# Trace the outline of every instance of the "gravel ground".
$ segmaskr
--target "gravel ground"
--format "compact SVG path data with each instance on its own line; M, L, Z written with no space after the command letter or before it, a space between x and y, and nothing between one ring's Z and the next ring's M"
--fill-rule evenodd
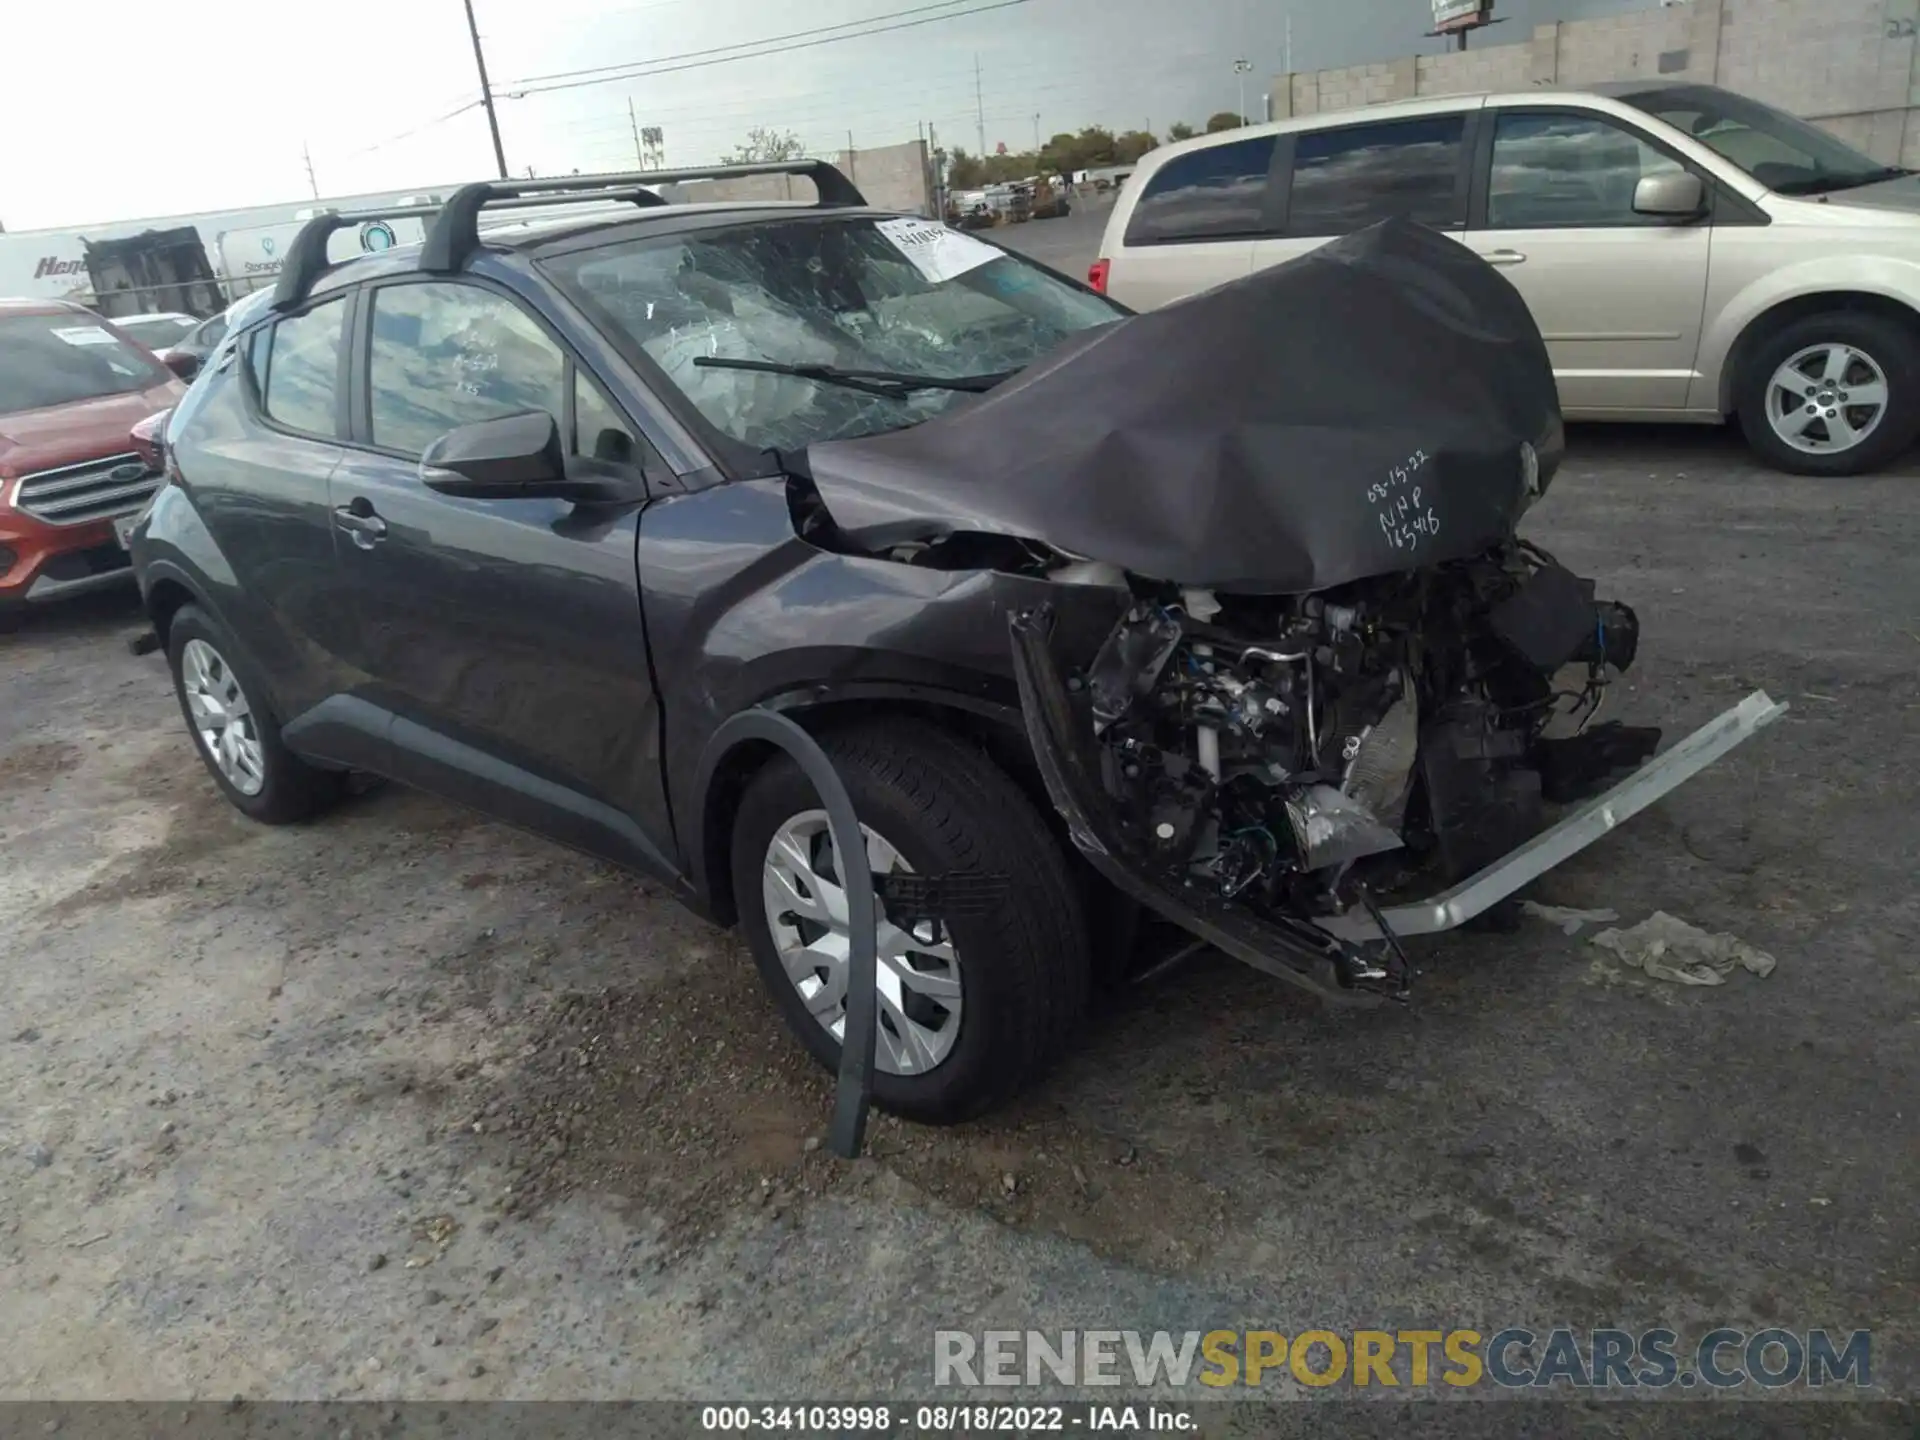
M375 789L310 827L268 831L226 809L191 751L160 662L124 650L134 608L115 596L47 613L0 650L0 1398L901 1396L928 1393L934 1328L1578 1325L1874 1327L1879 1384L1913 1395L1920 1242L1913 1197L1920 1138L1916 741L1920 739L1920 462L1873 479L1825 484L1760 473L1720 434L1587 430L1529 533L1642 612L1642 657L1610 713L1687 730L1759 686L1794 707L1775 728L1539 885L1543 900L1614 907L1630 922L1659 907L1772 952L1779 969L1705 990L1652 983L1544 924L1435 942L1414 1008L1329 1016L1248 970L1205 959L1115 999L1055 1077L1010 1112L953 1132L877 1123L871 1158L847 1166L819 1150L829 1095L760 994L744 949L628 876L409 792ZM1635 1432L1643 1406L1556 1410L1555 1427Z

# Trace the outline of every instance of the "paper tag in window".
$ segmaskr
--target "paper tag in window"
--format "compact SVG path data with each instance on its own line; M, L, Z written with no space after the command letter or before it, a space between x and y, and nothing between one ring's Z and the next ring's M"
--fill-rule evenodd
M937 221L904 218L878 221L876 227L928 281L937 282L949 280L1001 257L1003 252L968 235L951 229Z
M114 336L99 326L73 326L71 327L55 327L52 333L63 342L73 346L104 345L112 346L117 344Z

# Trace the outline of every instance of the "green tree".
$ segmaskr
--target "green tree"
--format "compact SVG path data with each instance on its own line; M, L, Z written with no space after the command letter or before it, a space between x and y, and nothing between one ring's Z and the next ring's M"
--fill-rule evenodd
M1247 123L1244 117L1234 113L1222 111L1211 115L1205 125L1206 133L1211 134L1241 127Z
M951 189L976 189L986 183L986 169L981 159L971 155L957 145L952 152L947 171L947 183Z
M1089 126L1082 129L1076 138L1079 164L1076 168L1088 168L1108 166L1118 163L1116 140L1112 132L1100 126Z
M1116 164L1132 164L1158 145L1158 139L1150 133L1143 131L1129 131L1120 135L1115 142Z
M1192 138L1198 133L1193 127L1185 122L1176 122L1169 128L1168 135L1169 141L1180 141Z
M727 163L741 164L795 160L805 155L805 146L798 136L790 131L778 131L763 127L754 127L749 131L746 143L738 147L727 159Z

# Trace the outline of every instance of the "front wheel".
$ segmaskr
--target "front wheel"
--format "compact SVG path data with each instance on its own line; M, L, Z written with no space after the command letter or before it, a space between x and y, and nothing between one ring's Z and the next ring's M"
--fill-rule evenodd
M1740 423L1751 447L1774 467L1798 474L1840 476L1865 473L1891 462L1920 435L1920 341L1911 327L1869 312L1838 311L1799 320L1783 328L1758 349L1743 378L1739 406Z
M877 928L878 972L875 1101L882 1108L925 1123L952 1123L978 1115L1023 1088L1066 1047L1086 1008L1090 960L1080 899L1059 844L1021 790L980 751L934 726L902 721L839 731L821 740L861 819L870 872L933 876L967 871L1005 877L1004 899L940 920L901 925L882 915ZM824 808L798 765L782 756L757 773L742 799L732 836L731 875L741 920L757 966L789 1026L821 1065L836 1070L845 1029L849 936L841 863L830 838Z
M182 713L202 761L227 800L250 818L274 825L303 820L344 792L345 775L308 766L282 744L278 721L267 706L263 687L238 658L238 647L219 624L196 606L188 605L174 615L167 631L169 660Z

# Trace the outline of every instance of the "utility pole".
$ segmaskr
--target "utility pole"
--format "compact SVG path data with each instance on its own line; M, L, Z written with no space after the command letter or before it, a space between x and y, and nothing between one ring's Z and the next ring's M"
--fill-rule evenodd
M1040 116L1037 112L1033 117L1034 153L1038 155L1041 147L1040 142Z
M311 158L309 145L303 141L303 159L313 198L318 199L319 195L313 164Z
M1238 80L1238 106L1237 115L1242 126L1248 122L1245 104L1245 78L1252 68L1251 62L1245 59L1236 59L1233 63L1233 68Z
M1285 64L1286 72L1291 76L1294 72L1293 64L1294 60L1293 50L1291 6L1290 5L1285 17Z
M499 178L506 179L510 174L505 159L493 96L488 77L481 40L474 14L472 0L463 0L478 72L483 103L488 121Z
M629 97L628 104L630 121L636 152L637 163L642 171L647 168L632 98Z
M976 106L979 153L984 159L986 152L984 120L984 113L981 84L981 72L979 58L976 52L975 62L976 78Z

